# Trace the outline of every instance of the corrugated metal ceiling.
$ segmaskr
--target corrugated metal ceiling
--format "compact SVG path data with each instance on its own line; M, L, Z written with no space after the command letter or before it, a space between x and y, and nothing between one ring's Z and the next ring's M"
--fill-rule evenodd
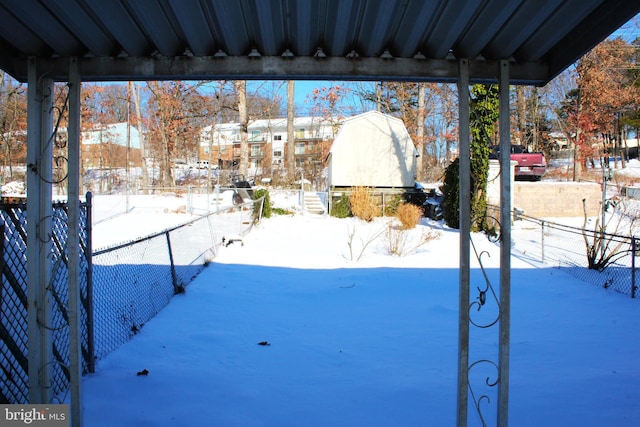
M625 0L156 0L0 0L0 66L19 80L26 80L28 57L37 57L41 67L57 80L66 80L68 57L80 57L83 80L216 79L298 79L365 80L380 79L452 81L457 77L457 58L472 59L472 80L493 79L495 61L506 58L512 61L512 82L542 84L555 76L583 54L640 11L640 2Z

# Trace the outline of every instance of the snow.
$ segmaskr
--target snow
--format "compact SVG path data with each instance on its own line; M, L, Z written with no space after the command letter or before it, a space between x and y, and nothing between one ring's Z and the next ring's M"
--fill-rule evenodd
M459 233L438 222L424 220L409 236L413 246L425 232L437 232L439 236L402 257L388 255L388 219L381 218L371 223L298 213L264 220L238 243L220 249L215 260L130 341L97 363L96 373L83 377L83 417L86 426L455 426L458 334ZM640 374L638 334L639 301L583 282L550 265L528 263L522 253L514 250L512 258L511 340L509 422L515 426L636 426L640 419ZM187 204L167 196L136 200L133 212L122 216L122 202L96 199L96 247L110 238L141 232L140 223L162 229L191 217L178 207ZM472 328L470 361L489 358L497 362L497 328L479 331ZM491 401L482 401L483 414L489 425L495 424L497 390L482 387L487 377L495 378L495 371L473 369L471 379L476 395L487 393ZM499 247L481 235L472 236L492 284L498 288ZM472 289L484 287L483 274L472 255ZM480 321L490 320L496 309L490 300L479 314L473 307L472 316ZM479 418L469 404L469 425L480 425ZM514 225L513 236L518 248L525 246L519 239L520 228ZM118 233L110 226L118 220Z

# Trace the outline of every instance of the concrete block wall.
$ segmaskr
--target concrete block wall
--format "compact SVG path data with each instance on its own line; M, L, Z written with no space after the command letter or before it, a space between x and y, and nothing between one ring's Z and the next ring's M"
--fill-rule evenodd
M580 217L584 216L583 199L585 199L587 214L590 217L598 216L602 197L602 192L600 184L583 182L514 182L512 183L513 201L513 207L523 210L525 215L538 218L569 217Z

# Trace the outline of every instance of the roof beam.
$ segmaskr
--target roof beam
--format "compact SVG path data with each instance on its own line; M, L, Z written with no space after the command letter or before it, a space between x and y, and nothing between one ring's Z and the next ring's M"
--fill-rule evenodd
M403 58L387 59L361 57L353 59L330 57L321 59L310 57L287 58L264 56L259 58L237 57L182 57L168 58L159 56L154 58L131 57L123 58L84 58L80 60L80 70L82 81L208 80L337 80L360 81L427 81L456 82L458 77L458 62L454 59L407 59ZM514 63L510 65L510 84L542 84L548 80L548 67L541 63ZM472 82L498 82L499 61L471 61ZM68 58L41 59L37 60L40 68L55 80L64 81L68 76ZM21 81L26 79L26 64L21 61L7 64L6 70L15 78Z

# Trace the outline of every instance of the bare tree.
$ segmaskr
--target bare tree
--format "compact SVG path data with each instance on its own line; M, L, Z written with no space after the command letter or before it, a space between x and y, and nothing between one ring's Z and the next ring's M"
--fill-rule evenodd
M295 142L294 125L295 111L294 104L295 82L291 79L287 84L287 146L286 150L287 160L287 175L289 180L294 180L295 176Z
M142 173L142 186L147 187L149 182L146 147L146 133L143 128L143 122L141 112L140 99L134 82L130 82L129 85L134 105L135 115L134 120L131 120L132 124L136 125L138 129L140 137L140 149Z
M237 92L238 102L238 108L241 139L240 150L239 171L241 175L248 176L248 117L247 110L246 87L246 81L235 81L234 84Z
M418 95L417 128L416 135L417 141L415 142L418 155L416 173L418 178L422 180L424 173L424 168L425 124L426 113L425 102L425 83L418 83Z

